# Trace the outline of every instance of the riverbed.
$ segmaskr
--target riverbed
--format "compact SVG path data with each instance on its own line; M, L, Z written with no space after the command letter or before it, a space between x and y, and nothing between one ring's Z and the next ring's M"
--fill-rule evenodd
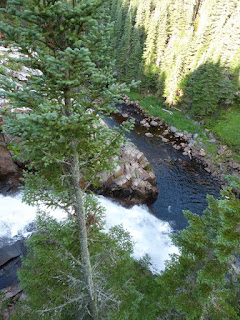
M120 113L115 114L111 119L107 119L107 123L112 126L119 126L127 118L122 116L127 114L129 119L135 119L135 124L134 129L127 136L148 159L156 176L159 193L157 200L149 208L150 212L163 221L169 222L174 232L180 231L187 226L187 222L183 214L183 210L189 210L200 215L207 206L206 194L210 194L218 198L220 190L220 184L218 180L205 171L203 166L187 156L183 155L181 151L177 150L172 147L170 136L165 136L170 139L168 143L163 142L161 136L167 127L157 128L151 127L147 129L139 123L144 117L139 111L124 104L118 105ZM152 133L153 137L147 137L144 133Z
M126 208L120 205L116 200L110 200L104 197L99 197L100 202L106 210L105 216L106 222L106 230L112 226L121 224L131 235L134 242L134 258L139 259L146 255L150 257L152 263L151 268L154 273L159 272L164 269L164 262L168 259L170 254L178 252L177 248L172 244L170 237L172 233L177 232L187 226L187 222L182 212L184 210L189 210L198 214L202 214L207 205L206 196L208 193L218 198L220 187L219 182L204 170L201 165L173 148L169 137L169 143L164 143L160 137L166 128L145 128L139 122L144 118L137 111L124 105L118 105L121 112L110 119L105 119L110 126L118 125L127 119L122 114L127 113L129 118L135 119L135 127L127 136L145 155L148 159L156 175L159 192L157 200L150 206L134 206ZM6 196L0 195L0 248L19 239L29 236L34 228L34 221L37 209L26 205L21 202L21 192L14 195L10 195ZM60 210L50 212L56 219L65 219L65 213ZM153 137L147 137L145 133L152 133Z

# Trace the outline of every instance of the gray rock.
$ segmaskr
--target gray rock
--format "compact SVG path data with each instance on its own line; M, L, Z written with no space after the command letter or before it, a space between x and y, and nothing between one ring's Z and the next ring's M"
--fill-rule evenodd
M195 133L194 135L193 133L193 139L196 140L198 138L199 134Z
M128 141L121 149L121 154L118 160L119 164L112 173L106 172L103 175L101 188L97 189L98 193L106 195L112 197L117 197L129 203L151 203L156 200L158 194L158 190L156 186L156 178L147 159L142 152L140 152L134 144Z
M167 131L166 129L163 133L163 136L170 134L169 133L168 129Z
M185 135L181 132L176 132L174 133L175 137L180 137L181 138Z
M174 133L178 131L178 129L176 127L172 126L170 126L170 131Z
M146 132L148 133L145 133L145 136L149 137L153 137L153 133L152 135L150 132Z
M154 120L153 119L150 123L150 125L155 127L158 126L158 122L157 122Z
M23 240L18 240L18 241L11 245L4 246L4 247L0 249L0 282L0 289L2 289L8 287L8 286L17 284L18 282L17 274L16 273L21 264L21 261L20 256L26 254L26 248Z
M196 143L197 142L193 139L190 139L188 140L189 144L195 145Z
M144 127L149 128L150 128L150 124L146 122L146 123L143 124Z
M195 141L193 139L194 143L192 142L188 144L189 148L193 148L195 143Z
M216 139L214 138L207 141L211 144L216 144Z
M201 157L205 157L207 154L205 150L201 148L199 152L199 154Z

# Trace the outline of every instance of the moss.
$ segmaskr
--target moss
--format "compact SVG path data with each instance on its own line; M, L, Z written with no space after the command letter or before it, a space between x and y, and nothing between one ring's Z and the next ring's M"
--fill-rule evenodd
M149 172L153 171L152 170L151 165L149 163L145 168L144 166L144 170L148 171Z

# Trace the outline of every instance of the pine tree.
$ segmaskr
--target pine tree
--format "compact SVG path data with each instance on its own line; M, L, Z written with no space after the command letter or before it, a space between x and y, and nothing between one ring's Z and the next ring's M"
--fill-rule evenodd
M132 25L132 14L131 10L129 10L125 18L125 22L122 36L119 48L119 53L118 64L121 71L121 74L126 74L127 72L127 61L130 54L131 43Z
M8 13L14 17L18 17L22 26L16 29L1 22L0 29L5 35L6 39L5 44L17 49L20 55L16 61L22 66L32 69L28 83L21 85L21 90L16 90L16 80L1 77L1 85L4 90L0 94L10 99L12 108L30 107L32 112L21 114L5 110L8 116L4 130L20 139L23 149L20 156L23 161L30 161L29 172L25 176L26 183L28 190L25 198L31 203L41 200L48 206L68 208L72 206L79 232L79 242L81 249L81 261L88 301L89 312L92 319L98 319L98 296L94 286L88 247L85 210L83 204L83 195L85 190L99 179L102 171L113 169L113 163L108 160L117 154L122 139L119 131L114 131L101 124L101 118L115 110L110 105L120 97L119 92L125 88L116 84L111 74L111 65L104 63L110 60L104 55L106 46L105 37L106 23L105 10L106 2L97 1L74 2L70 3L66 1L45 0L36 2L32 0L14 0L9 2Z
M239 305L239 287L240 273L239 269L240 213L240 199L234 195L230 187L223 191L219 200L214 199L213 197L208 196L208 207L202 217L186 211L185 214L189 221L189 226L178 235L174 236L174 242L180 249L180 255L175 255L167 264L166 269L162 275L158 277L159 291L159 314L161 319L182 319L187 320L194 319L205 320L209 319L220 320L236 320L240 318ZM233 186L240 191L240 180L236 178Z
M83 312L86 301L86 293L82 284L84 280L80 259L81 253L78 243L78 231L73 215L61 221L57 221L45 213L39 213L37 220L35 232L27 242L29 248L27 257L23 259L22 269L18 272L27 298L20 302L13 320L47 320L51 319L64 320L89 319L88 314ZM89 248L92 263L95 267L94 277L100 297L99 306L101 310L99 319L119 320L123 319L134 320L152 320L156 310L156 296L153 290L155 279L148 270L148 262L144 259L140 262L135 261L131 256L134 248L129 235L121 226L112 227L107 233L102 230L104 223L104 211L93 196L88 195L83 198L88 220Z

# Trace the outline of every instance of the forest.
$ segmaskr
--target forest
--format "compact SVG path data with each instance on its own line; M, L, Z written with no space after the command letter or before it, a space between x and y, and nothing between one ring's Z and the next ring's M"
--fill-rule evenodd
M238 96L239 71L239 1L224 1L218 0L200 1L176 1L172 0L160 1L155 0L137 1L121 1L112 1L111 18L114 23L113 39L114 57L116 58L119 76L127 80L135 79L141 81L142 90L153 90L159 97L163 97L169 105L181 104L182 107L196 115L202 116L214 113L221 107L230 107Z
M122 144L126 142L125 134L133 129L133 121L127 121L118 127L111 128L103 124L106 118L118 111L115 106L126 95L133 100L138 100L144 109L151 109L154 115L163 111L169 115L173 110L172 124L177 126L174 117L202 123L203 130L212 130L221 143L227 144L236 163L240 162L240 99L239 95L240 69L240 1L232 0L48 0L11 0L1 2L0 43L12 53L17 51L19 55L9 59L8 68L17 69L24 67L32 71L28 81L19 83L14 75L9 76L4 66L0 66L0 97L11 100L11 108L1 106L0 111L5 120L0 132L17 138L11 148L15 158L25 164L23 200L30 205L42 203L49 208L60 208L66 212L67 218L59 222L39 207L35 230L27 241L28 253L23 259L18 276L25 295L15 304L9 319L16 320L39 319L78 320L179 320L240 320L240 246L240 174L224 176L225 182L218 199L207 195L208 206L201 215L185 211L188 227L170 236L179 253L172 254L161 273L153 275L147 255L138 261L132 256L134 244L129 234L121 225L104 232L104 211L89 187L97 188L101 183L101 174L115 170L117 166L116 159ZM27 107L31 111L24 113L15 111ZM8 306L9 300L1 304L1 310Z

